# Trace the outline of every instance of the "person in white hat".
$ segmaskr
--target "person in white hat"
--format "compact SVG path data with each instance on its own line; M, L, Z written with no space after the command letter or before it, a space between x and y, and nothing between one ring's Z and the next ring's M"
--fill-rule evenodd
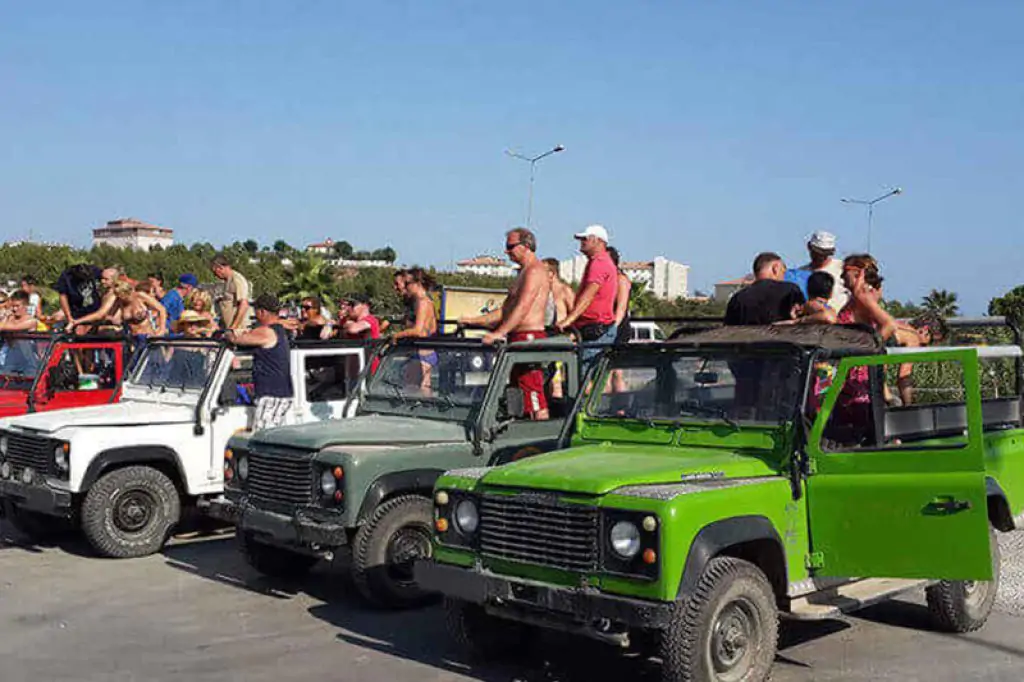
M591 225L573 237L580 242L580 251L589 258L580 283L574 307L564 319L556 324L559 329L575 328L584 342L593 344L583 350L583 361L588 362L594 359L605 345L614 344L617 335L614 308L618 287L618 271L607 250L609 239L608 231L602 225Z
M835 258L836 248L836 236L828 231L816 231L808 239L807 246L810 262L797 268L803 272L810 273L820 271L827 272L833 276L834 282L833 292L828 304L833 311L837 312L843 309L849 299L850 293L843 284L843 265L841 260ZM806 276L801 279L806 283Z

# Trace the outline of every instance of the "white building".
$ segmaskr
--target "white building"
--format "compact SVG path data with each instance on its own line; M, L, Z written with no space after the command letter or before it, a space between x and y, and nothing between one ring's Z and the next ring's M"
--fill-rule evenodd
M688 297L688 280L689 266L658 256L651 261L635 262L622 262L620 266L624 273L635 283L642 284L658 298L673 300ZM587 257L578 253L573 259L561 261L559 269L562 279L576 284L580 281L587 263Z
M714 286L714 293L713 298L717 301L727 301L737 292L754 281L753 275L749 274L741 278L717 282Z
M323 242L310 244L306 247L306 251L312 253L327 256L333 256L335 252L334 248L336 243L331 238L327 237Z
M336 243L332 238L326 237L323 242L310 244L306 248L306 252L324 257L327 262L336 267L343 268L349 268L394 267L394 262L384 260L364 259L360 260L354 259L343 259L335 256L335 249Z
M500 277L511 277L515 275L516 269L513 265L506 261L492 256L482 255L471 259L462 260L457 263L457 272Z
M105 226L93 230L93 246L104 244L117 248L128 248L142 250L150 250L155 246L167 248L173 245L173 230L153 225L134 218L127 218L108 221Z

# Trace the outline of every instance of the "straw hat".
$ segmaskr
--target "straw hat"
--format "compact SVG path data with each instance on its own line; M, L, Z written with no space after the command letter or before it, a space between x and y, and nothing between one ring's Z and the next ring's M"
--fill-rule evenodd
M186 324L196 324L204 326L211 324L210 319L193 310L184 310L179 319L175 321L172 328L174 332L181 332Z

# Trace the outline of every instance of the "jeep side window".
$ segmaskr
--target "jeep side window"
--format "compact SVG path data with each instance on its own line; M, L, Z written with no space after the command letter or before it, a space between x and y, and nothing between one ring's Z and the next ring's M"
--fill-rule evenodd
M232 360L232 365L226 376L218 398L218 405L225 407L235 405L250 405L253 401L252 395L254 391L252 373L252 358L248 355L236 355Z
M306 382L306 400L311 403L344 400L350 395L358 379L359 365L359 357L351 354L307 356L304 361L304 370Z
M508 391L499 402L498 420L503 421L518 421L543 420L552 418L552 406L558 411L562 408L555 405L553 385L557 383L560 391L564 390L564 377L557 372L556 363L551 362L545 363L529 362L524 360L511 365L507 388L516 390L517 399L521 392L522 405L509 405ZM561 401L564 397L557 399Z

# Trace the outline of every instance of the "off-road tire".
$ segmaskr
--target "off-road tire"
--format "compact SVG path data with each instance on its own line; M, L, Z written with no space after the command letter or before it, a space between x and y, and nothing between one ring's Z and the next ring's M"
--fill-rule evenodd
M419 495L403 495L389 500L378 506L355 534L352 550L352 574L355 585L363 596L372 603L386 608L410 608L419 606L433 599L435 595L420 589L414 582L411 563L389 561L389 555L395 551L411 551L410 559L430 558L433 515L433 507L430 499ZM400 539L400 545L391 544Z
M487 614L481 606L456 599L446 597L443 602L446 627L452 639L475 660L490 661L506 658L514 652L521 652L528 643L534 630L523 624Z
M81 523L83 532L90 543L101 555L113 558L129 558L146 556L158 552L164 545L181 514L181 502L178 491L171 479L159 470L145 465L135 465L115 470L102 476L87 493L81 508Z
M769 679L778 644L778 611L772 587L764 573L751 562L728 557L717 557L707 564L692 595L677 602L671 623L661 635L662 682L763 682ZM732 661L732 670L726 667Z
M942 581L925 589L927 604L934 623L942 631L953 633L966 633L978 630L985 624L993 608L998 592L1000 573L1001 555L995 530L990 529L990 547L993 569L993 581Z
M24 509L16 505L11 500L3 500L3 517L22 535L30 541L46 540L51 539L71 531L72 525L68 519L56 517Z
M239 532L238 537L239 548L247 564L260 573L273 578L292 580L301 578L308 574L317 562L318 558L291 551L287 549L261 543L253 538L252 534Z

